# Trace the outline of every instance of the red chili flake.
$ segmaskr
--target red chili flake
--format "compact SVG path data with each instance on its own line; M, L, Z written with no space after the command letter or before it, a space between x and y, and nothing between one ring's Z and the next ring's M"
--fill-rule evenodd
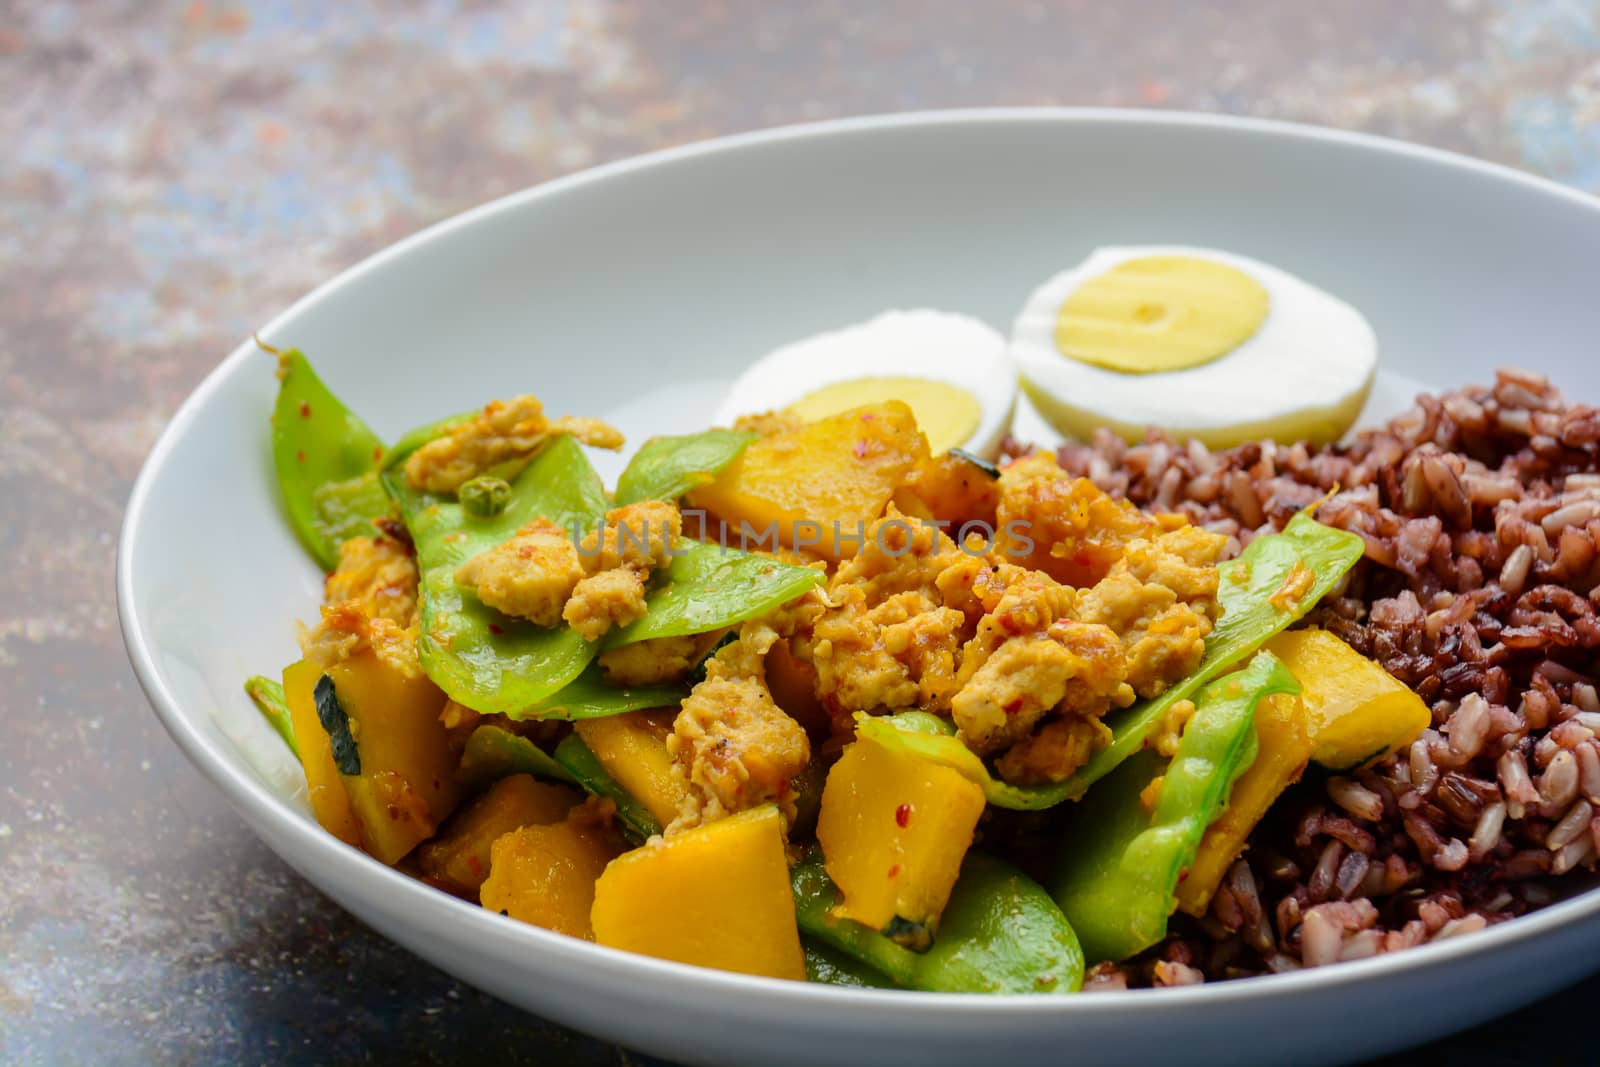
M895 815L895 820L898 827L903 828L908 826L912 812L912 806L907 803L902 803L896 808Z
M306 453L302 450L297 452L296 457L297 462L303 464L306 460Z
M374 462L382 461L381 460L384 454L384 450L380 445L373 448L373 456Z
M505 632L498 624L490 623L488 628L493 635L501 635Z
M888 871L888 877L891 879L898 877L901 868L899 864L893 864Z
M481 859L474 855L467 855L466 862L468 867L473 876L480 876L483 872L483 865Z
M1007 714L1014 714L1022 708L1023 702L1023 698L1019 696L1006 704L1003 708Z
M302 401L299 406L299 412L302 417L309 418L311 415L311 408L308 401Z

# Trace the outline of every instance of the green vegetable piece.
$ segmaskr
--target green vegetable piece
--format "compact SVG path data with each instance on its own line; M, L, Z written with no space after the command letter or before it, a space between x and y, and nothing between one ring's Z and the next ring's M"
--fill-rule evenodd
M1299 693L1300 685L1278 659L1262 651L1241 671L1212 681L1195 696L1196 708L1169 764L1148 748L1123 763L1078 805L1065 835L1060 864L1051 885L1053 896L1079 936L1088 959L1121 961L1162 940L1175 905L1175 892L1183 870L1191 864L1206 829L1226 805L1233 784L1254 760L1257 744L1254 720L1257 703L1271 695ZM1146 809L1142 796L1158 777L1162 778L1153 812Z
M608 635L602 642L608 649L653 638L692 635L726 627L762 615L806 593L825 579L821 571L713 544L690 543L680 549L660 574L647 599L647 614L639 620Z
M711 430L693 435L655 437L645 442L630 461L617 481L616 504L622 506L648 499L675 500L697 486L709 480L737 457L759 434L728 430Z
M531 741L499 726L483 724L473 730L462 753L458 775L463 784L475 788L514 774L526 773L542 779L574 783L574 777L567 769Z
M244 683L244 689L264 717L297 757L299 753L295 737L292 718L281 682L264 676L252 676Z
M592 665L557 693L516 717L573 721L606 717L638 710L678 706L687 694L687 690L680 686L659 685L649 686L615 687L606 683L601 672Z
M661 833L662 827L648 811L609 775L592 752L577 734L570 734L555 747L554 758L584 790L593 795L610 799L616 804L616 816L626 835L636 842L642 842L652 836Z
M926 952L914 952L860 923L829 916L838 894L825 870L819 848L814 850L791 873L798 922L803 934L839 950L909 988L937 992L1061 994L1077 991L1083 979L1083 956L1072 929L1045 890L1011 866L981 853L969 851L932 943Z
M300 350L289 349L278 354L281 382L272 419L272 438L275 469L290 524L302 544L326 571L337 567L340 545L349 538L373 534L372 520L390 513L390 503L375 473L384 447L382 441L324 385Z
M361 764L358 750L350 729L349 717L338 700L331 676L324 674L318 679L313 692L315 705L319 721L330 737L333 760L340 774L347 776L358 776L361 772Z
M801 939L808 979L812 982L858 988L893 988L894 983L879 972L829 944L804 935Z
M505 479L482 474L460 485L457 496L466 513L475 518L493 518L504 511L511 498L511 486Z
M1365 548L1360 536L1319 524L1302 512L1291 519L1282 533L1257 537L1237 559L1219 564L1219 601L1223 611L1206 643L1206 653L1198 669L1159 696L1107 717L1114 739L1064 783L1035 786L1014 786L994 778L982 760L957 738L897 729L904 716L865 718L858 722L858 733L887 746L898 747L957 770L984 788L989 804L1013 810L1041 810L1084 795L1090 787L1136 753L1176 702L1191 698L1199 688L1256 651L1268 639L1304 615L1358 562ZM1308 587L1296 598L1277 597L1290 575L1311 571Z
M455 582L455 572L466 560L502 542L534 517L544 517L570 530L594 527L608 507L603 486L577 442L565 435L553 437L511 483L511 497L501 514L487 519L473 518L451 497L412 490L399 468L386 471L382 480L397 503L416 546L422 606L419 653L425 673L453 699L482 713L521 715L569 685L591 661L599 649L566 626L547 628L505 615L485 605Z

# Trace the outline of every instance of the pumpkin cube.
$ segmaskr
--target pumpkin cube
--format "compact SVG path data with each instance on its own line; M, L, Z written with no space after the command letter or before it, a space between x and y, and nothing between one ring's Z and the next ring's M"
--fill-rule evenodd
M791 549L807 550L832 560L855 554L861 530L879 517L909 471L930 453L909 406L897 399L856 408L756 440L709 483L690 492L689 502L727 522L736 533L747 522L753 538L765 538L774 530L779 543Z
M539 781L527 774L514 774L498 781L467 807L455 815L438 836L418 849L418 864L422 873L452 891L466 895L475 894L489 874L492 846L497 839L524 826L558 823L582 798L577 792L564 786Z
M1302 685L1301 701L1307 714L1312 740L1311 760L1334 770L1347 770L1369 763L1409 745L1432 721L1428 706L1409 688L1333 634L1317 628L1286 631L1267 642L1265 648L1278 657Z
M322 673L319 667L302 660L288 666L282 674L285 699L290 711L299 757L307 779L308 795L314 815L324 829L348 844L361 847L361 832L332 754L331 739L319 720L315 706L314 689Z
M672 775L673 760L666 747L666 739L671 733L676 710L635 712L580 721L574 724L575 731L610 776L663 826L676 819L685 790L683 782Z
M592 920L598 943L669 960L748 974L806 980L785 853L782 820L776 806L766 805L644 845L615 859L596 884Z
M327 673L339 705L346 714L360 764L360 775L342 775L351 806L362 827L363 848L388 865L398 861L420 842L433 835L458 804L460 789L455 775L458 756L439 717L446 699L442 691L424 676L407 676L367 650L330 668Z
M593 940L594 934L590 919L598 878L625 845L609 824L609 817L601 817L587 804L570 812L564 820L548 824L525 826L499 837L492 845L489 873L479 892L482 906L522 921L576 937Z
M817 831L827 869L843 898L832 914L881 930L897 918L934 929L952 890L986 802L982 788L957 771L863 738L851 744L830 771L823 793Z

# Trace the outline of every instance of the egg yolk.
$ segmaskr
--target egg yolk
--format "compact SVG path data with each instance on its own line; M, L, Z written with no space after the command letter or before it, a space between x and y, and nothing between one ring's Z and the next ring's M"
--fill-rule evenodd
M1069 358L1119 372L1140 374L1180 370L1208 363L1234 350L1256 332L1267 316L1270 301L1263 285L1233 266L1211 260L1182 256L1152 256L1129 260L1083 283L1064 302L1057 320L1055 338L1058 349Z
M937 454L962 445L979 426L982 407L970 393L946 382L912 377L871 377L837 382L818 388L789 406L788 410L809 422L865 405L892 399L901 400L912 409L919 427L927 438L931 452Z

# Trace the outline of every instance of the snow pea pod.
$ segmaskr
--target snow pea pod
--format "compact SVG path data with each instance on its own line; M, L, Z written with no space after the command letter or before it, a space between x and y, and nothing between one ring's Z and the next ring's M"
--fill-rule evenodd
M333 570L338 564L340 545L349 538L373 534L372 520L390 513L390 502L377 476L377 464L385 449L381 440L325 386L298 348L278 352L280 385L272 419L272 439L275 470L290 523L301 543L325 570Z
M689 692L686 687L665 685L614 687L606 683L600 671L592 665L563 689L528 710L520 717L569 721L598 718L651 708L676 707Z
M773 558L711 544L691 543L681 546L667 566L655 578L647 600L647 614L639 620L608 635L603 642L607 649L654 638L692 635L725 628L762 615L806 593L824 580L825 575L817 569L792 565Z
M546 628L499 613L456 584L455 571L469 558L500 543L533 518L542 516L567 528L593 528L609 506L602 483L576 441L563 434L552 438L511 483L511 498L500 513L482 518L469 514L454 497L411 489L401 468L392 467L382 475L384 484L398 505L416 547L422 607L418 650L425 673L453 699L482 713L521 714L569 685L592 660L598 648L567 627Z
M808 980L815 983L838 985L856 988L893 988L894 983L881 973L831 945L808 936L802 936L801 940Z
M930 949L917 954L861 923L829 916L838 892L825 870L818 848L791 872L797 919L803 934L839 950L911 989L940 992L1065 994L1081 987L1084 959L1073 930L1044 889L1007 864L981 853L968 853Z
M616 816L624 831L631 839L640 842L662 832L661 824L605 770L598 759L576 733L567 736L555 747L554 758L580 786L592 795L610 799L616 804Z
M299 755L292 719L282 684L279 680L262 676L252 676L245 681L244 688L258 709L295 755Z
M1050 889L1081 941L1089 959L1123 960L1162 940L1176 903L1175 893L1182 873L1192 862L1206 829L1226 805L1234 781L1247 770L1256 755L1255 709L1260 701L1274 694L1298 694L1300 686L1278 659L1262 651L1243 670L1211 682L1195 696L1195 706L1170 763L1147 748L1123 763L1078 805L1063 838L1063 851ZM1146 807L1145 798L1151 787L1159 790L1153 811Z
M989 804L1015 810L1039 810L1082 797L1092 785L1142 749L1147 738L1178 701L1191 698L1203 686L1240 662L1273 636L1307 613L1359 561L1365 546L1357 535L1319 524L1304 513L1294 515L1282 533L1257 537L1237 559L1219 564L1219 601L1222 611L1208 640L1200 667L1160 695L1105 719L1113 740L1065 782L1035 786L1015 786L996 779L981 759L956 737L897 728L903 716L867 719L858 723L858 732L884 745L897 746L960 771L984 788Z
M643 444L619 477L616 490L616 504L622 506L648 499L675 500L696 486L708 481L735 458L759 435L748 432L728 430L710 430L699 434L654 437Z
M526 773L542 779L575 783L575 777L554 758L529 740L499 726L484 723L473 730L462 753L458 775L462 783L474 788L517 773Z

